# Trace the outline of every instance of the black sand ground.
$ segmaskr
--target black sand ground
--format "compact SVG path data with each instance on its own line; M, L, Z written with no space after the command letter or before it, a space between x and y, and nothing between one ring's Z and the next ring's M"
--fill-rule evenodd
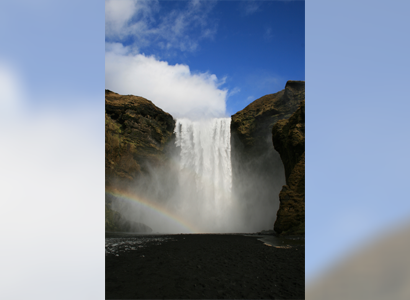
M160 245L153 245L136 250L130 250L116 256L109 253L106 257L106 299L305 299L304 254L304 245L294 246L290 249L267 246L256 238L240 235L197 234L199 235L171 235L172 240L165 242Z

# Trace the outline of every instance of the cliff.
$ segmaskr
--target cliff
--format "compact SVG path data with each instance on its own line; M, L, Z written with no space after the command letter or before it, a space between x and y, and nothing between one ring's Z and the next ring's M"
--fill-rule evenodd
M140 172L144 172L147 164L157 165L164 161L166 148L167 143L171 140L175 124L171 115L163 111L157 107L150 101L144 98L131 95L120 95L106 89L105 94L105 135L106 139L105 143L106 157L106 185L110 186L114 179L119 179L127 181L131 181L137 177Z
M150 182L151 170L166 165L169 159L167 155L168 148L174 137L173 133L175 122L172 116L154 105L151 101L141 97L130 95L121 95L105 89L105 175L106 189L120 193L145 182ZM106 230L116 231L120 229L124 231L151 231L144 225L131 220L127 223L125 218L112 209L112 204L116 197L106 196Z
M287 120L280 120L273 126L272 133L272 139L275 149L279 152L285 168L286 185L284 185L279 195L280 205L279 209L277 213L277 218L273 229L278 233L283 234L304 234L305 224L305 101L303 100L300 106L292 116Z
M232 116L231 131L242 147L244 152L251 155L259 154L266 151L266 136L270 135L273 126L277 121L289 118L296 110L299 106L300 102L305 98L305 81L287 81L285 89L273 94L266 95L256 100L243 109Z
M288 119L297 109L305 97L305 81L288 81L284 90L264 96L254 101L241 111L235 114L231 118L232 167L233 193L243 204L246 212L244 217L255 222L255 230L270 229L274 227L275 215L279 208L279 194L282 187L285 183L285 174L280 155L272 146L272 127L280 120Z

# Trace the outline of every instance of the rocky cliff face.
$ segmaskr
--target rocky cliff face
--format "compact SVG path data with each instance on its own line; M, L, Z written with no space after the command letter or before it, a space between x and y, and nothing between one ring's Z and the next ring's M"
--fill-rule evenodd
M284 168L279 154L272 146L272 127L279 121L289 118L297 109L305 96L305 81L288 81L284 90L273 94L266 95L254 101L244 109L232 116L231 129L233 193L244 205L247 212L245 218L252 220L258 220L256 225L265 229L273 228L275 220L275 214L279 207L279 193L285 182ZM268 218L269 222L261 222Z
M286 183L283 187L279 195L280 201L280 206L277 214L277 218L274 227L275 231L281 234L304 234L305 220L305 101L303 100L300 106L294 114L288 120L280 120L273 126L272 133L272 139L275 149L279 152L285 168Z
M168 147L172 144L175 122L172 116L154 105L151 101L144 98L131 95L122 95L106 90L105 95L105 154L106 189L118 192L125 191L142 181L149 181L150 171L157 167L167 165L169 159L167 155ZM106 230L122 229L128 231L149 231L144 225L133 222L126 222L126 218L111 209L114 198L106 194Z
M170 114L166 113L156 106L150 101L144 98L130 95L120 95L111 91L105 90L106 112L105 123L106 143L106 184L110 185L114 179L121 179L127 181L135 179L140 172L144 172L147 163L154 165L161 164L165 158L165 154L167 145L172 138L175 122Z
M296 110L299 106L300 102L305 98L305 81L288 81L284 90L273 94L266 95L256 100L250 104L243 110L238 112L232 116L231 130L234 137L235 135L235 144L243 149L246 154L257 155L266 151L266 137L271 135L271 130L273 126L277 121L289 118Z

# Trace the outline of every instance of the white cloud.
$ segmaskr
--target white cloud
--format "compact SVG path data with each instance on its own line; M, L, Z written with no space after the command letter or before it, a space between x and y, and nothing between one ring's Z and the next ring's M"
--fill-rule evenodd
M250 15L258 11L260 7L262 4L262 2L253 0L251 1L244 1L240 4L242 4L243 13L246 15Z
M186 2L182 9L174 9L157 14L160 9L158 1L142 1L130 0L120 1L106 0L106 58L105 64L106 88L118 93L138 95L153 101L155 105L177 117L219 117L225 115L226 101L229 91L218 88L225 82L225 78L219 79L213 74L207 72L201 73L192 73L189 66L181 64L171 65L153 56L149 56L141 53L141 49L150 46L164 51L163 56L172 55L170 51L174 49L191 52L197 50L201 39L208 38L213 38L216 32L216 23L209 21L208 16L216 2L198 0ZM234 94L238 90L233 90L230 94ZM127 39L127 46L122 45Z
M110 25L109 28L113 30L113 31L117 31L126 25L127 23L136 12L137 10L137 2L133 0L124 0L120 1L107 0L105 3L105 17L106 23Z
M241 91L240 88L236 87L234 88L228 92L228 93L227 97L231 97L231 96L240 92Z
M123 44L119 43L105 43L105 47L106 53L109 52L114 53L117 55L125 55L129 54L134 50L136 49L132 48L132 49L128 46L123 46ZM138 52L135 53L138 54Z
M183 51L195 51L198 47L198 41L205 38L212 39L216 32L216 23L208 21L208 15L216 3L212 1L189 1L184 9L168 11L157 14L160 10L159 1L147 1L125 0L120 1L110 0L106 0L105 5L106 23L106 38L108 42L120 42L133 40L132 47L142 48L149 46L157 46L163 50L177 49Z
M144 97L150 100L156 105L165 111L176 117L218 117L225 116L227 90L220 89L219 87L225 80L218 80L216 75L208 73L191 73L189 66L181 64L169 65L168 62L158 60L153 56L146 56L142 54L127 54L127 49L118 45L106 46L113 51L106 51L105 64L106 88L120 94L130 94Z
M158 1L154 1L120 0L122 1L110 0L105 0L105 31L106 37L113 39L121 40L133 34L139 37L142 33L146 31L153 12L155 12L158 8ZM132 22L134 18L139 20Z

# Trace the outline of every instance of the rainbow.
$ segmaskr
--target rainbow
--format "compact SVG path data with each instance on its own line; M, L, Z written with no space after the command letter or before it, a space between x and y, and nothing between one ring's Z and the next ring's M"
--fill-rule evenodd
M134 194L129 193L116 190L106 189L105 191L106 193L115 197L126 199L126 200L136 202L154 211L159 214L180 225L187 229L191 233L201 233L201 231L195 226L186 220L172 212L167 209L159 204L153 203L141 197Z

